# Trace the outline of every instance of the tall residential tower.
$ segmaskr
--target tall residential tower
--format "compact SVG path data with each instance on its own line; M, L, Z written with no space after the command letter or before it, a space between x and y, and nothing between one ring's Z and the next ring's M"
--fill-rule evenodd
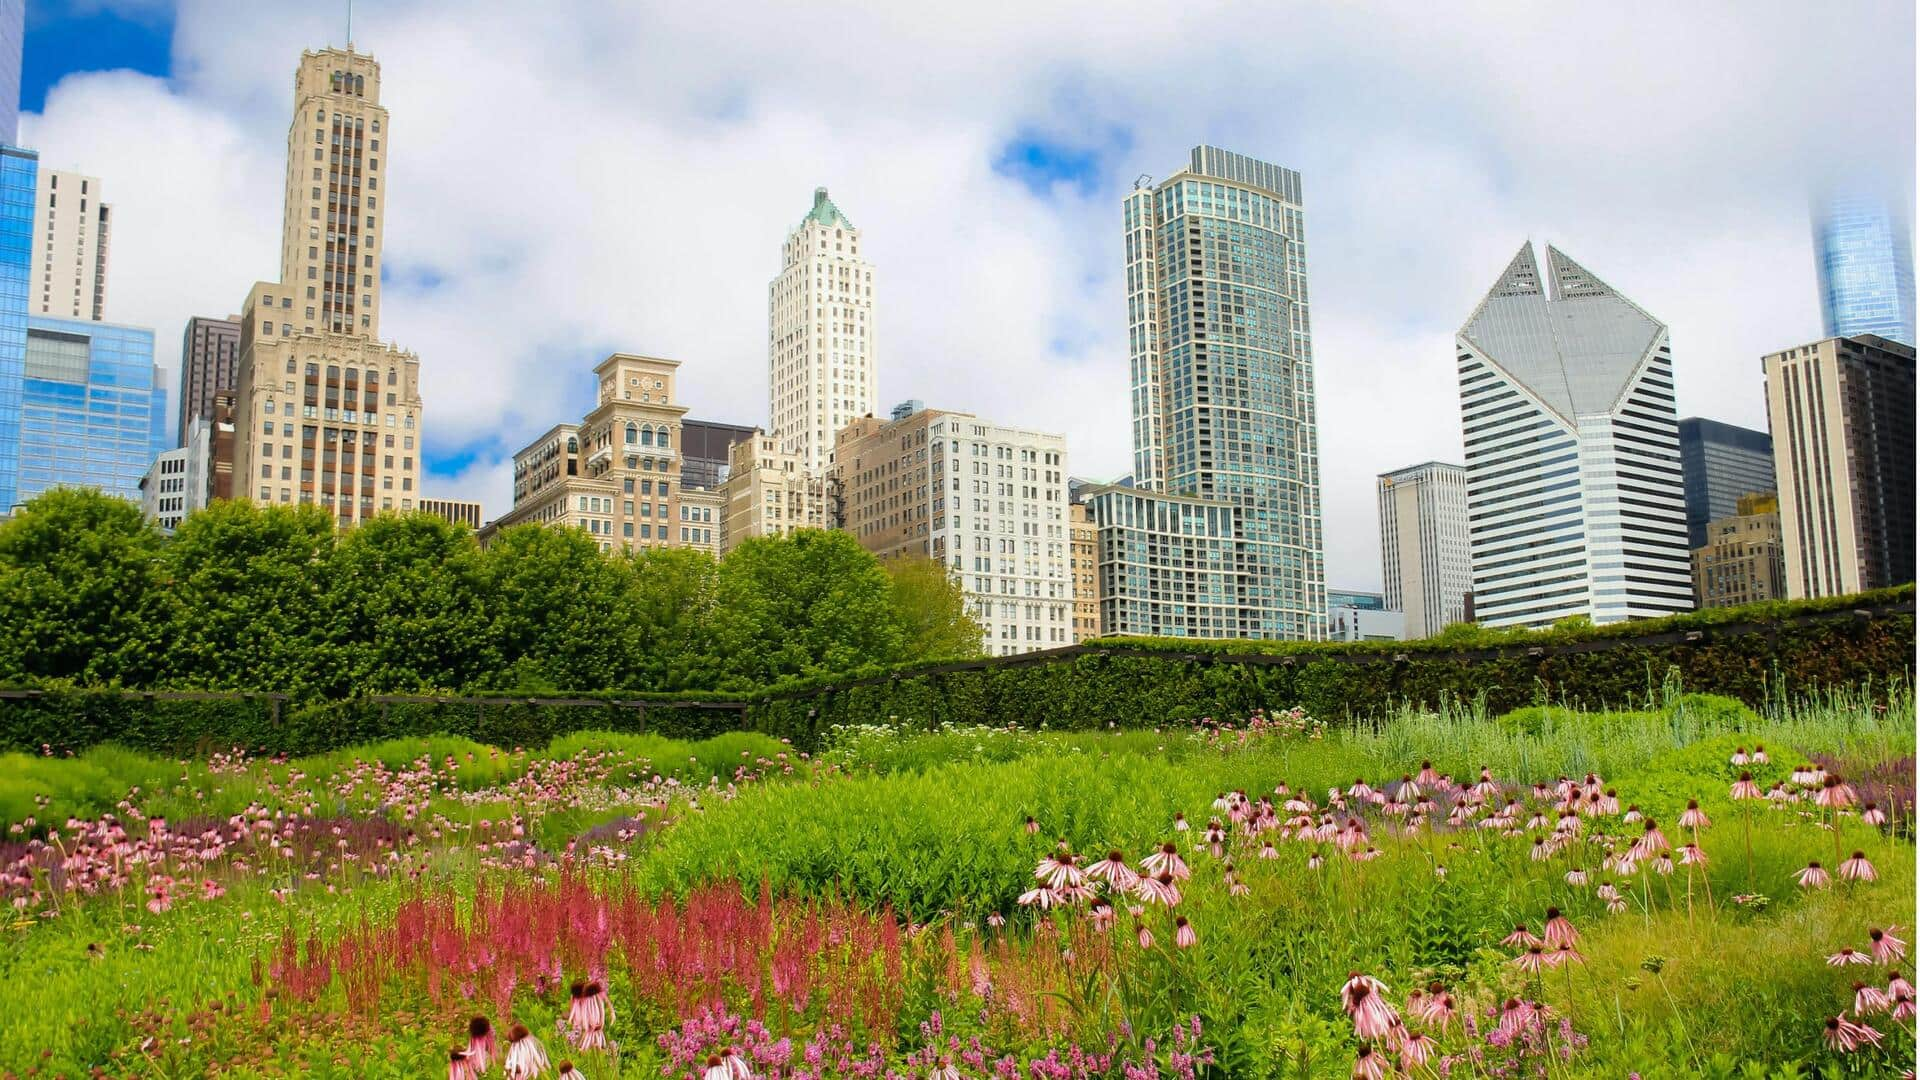
M95 321L103 320L108 264L111 207L103 201L100 179L72 172L48 169L40 172L35 214L33 278L29 299L31 313Z
M1405 638L1420 639L1436 634L1447 625L1465 620L1465 598L1473 584L1468 539L1467 472L1463 466L1430 461L1378 476L1378 502L1385 601L1389 608L1405 612Z
M1666 326L1550 245L1545 280L1528 241L1455 337L1467 460L1470 549L1475 617L1490 625L1544 626L1568 616L1588 616L1595 624L1671 614L1692 608L1692 589L1670 349Z
M873 266L860 254L860 232L829 198L826 188L817 188L812 209L785 239L781 272L769 285L769 385L772 431L786 453L798 456L809 473L824 475L839 431L851 422L878 412L878 386L875 359Z

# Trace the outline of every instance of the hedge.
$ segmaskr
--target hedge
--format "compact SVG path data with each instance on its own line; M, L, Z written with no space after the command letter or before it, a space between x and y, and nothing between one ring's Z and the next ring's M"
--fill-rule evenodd
M1058 730L1150 725L1205 716L1242 717L1254 709L1300 706L1325 719L1375 715L1394 705L1477 700L1493 713L1547 701L1596 707L1641 705L1673 672L1687 691L1723 694L1755 707L1836 688L1911 683L1914 671L1914 589L1910 586L1854 596L1706 611L1649 621L1521 634L1490 631L1421 642L1340 643L1108 639L1048 651L972 662L873 669L824 680L783 684L751 696L601 692L556 696L368 696L301 704L277 694L153 693L61 686L0 691L0 749L66 752L109 741L160 754L201 753L237 745L268 753L314 753L396 736L453 734L500 746L533 746L578 729L642 730L691 740L745 727L812 748L835 725L904 719L920 723L1045 724Z

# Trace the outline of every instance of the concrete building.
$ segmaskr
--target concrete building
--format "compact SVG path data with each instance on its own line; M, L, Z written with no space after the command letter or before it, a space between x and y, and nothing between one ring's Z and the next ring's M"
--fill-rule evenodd
M1075 600L1070 566L1065 443L1061 436L998 425L969 414L921 408L892 421L862 416L838 432L832 477L843 501L839 523L879 557L928 556L947 566L958 578L973 615L985 629L983 643L989 655L1008 655L1067 645L1074 640L1073 612Z
M231 395L237 386L241 328L238 320L196 316L189 319L183 333L179 373L178 444L185 445L191 424L196 420L212 418L215 398L223 393Z
M1541 627L1574 615L1605 623L1689 611L1693 600L1668 328L1558 250L1547 247L1550 277L1542 278L1531 242L1525 244L1456 336L1468 484L1469 542L1475 613L1482 624Z
M280 280L253 285L242 308L236 393L235 494L263 504L320 504L345 528L382 511L413 511L421 497L423 409L418 356L378 340L382 228L388 112L380 103L380 66L366 54L330 48L302 54L294 79L294 110L288 133Z
M1211 147L1195 147L1188 167L1154 186L1137 186L1123 204L1135 482L1137 489L1102 488L1090 497L1095 522L1119 532L1101 540L1101 557L1126 560L1101 576L1104 626L1108 633L1151 633L1181 636L1320 639L1327 636L1314 382L1307 290L1303 203L1299 173ZM1218 540L1230 542L1230 551L1207 551L1225 563L1183 561ZM1200 533L1174 537L1162 528L1198 526ZM1164 556L1181 560L1161 565L1138 562ZM1214 592L1223 583L1232 587L1231 597Z
M831 460L837 432L857 419L878 413L873 267L860 253L860 233L831 200L825 188L817 188L812 209L788 235L783 247L781 272L769 285L769 380L771 432L780 442L782 452L798 456L807 471L823 477Z
M1084 501L1076 500L1069 503L1068 512L1069 544L1069 565L1072 577L1073 615L1073 640L1075 643L1102 636L1098 563L1098 529L1094 522L1089 508Z
M39 173L33 236L33 276L29 298L30 311L37 314L94 321L103 320L110 241L111 207L103 201L100 179L73 172L48 169Z
M418 509L422 512L441 518L451 523L465 526L476 531L483 525L482 505L476 501L430 498L421 498L418 503Z
M1466 596L1473 586L1468 530L1467 471L1463 466L1430 461L1379 475L1377 484L1385 606L1404 612L1403 632L1408 639L1421 639L1437 633L1449 624L1466 620Z
M757 429L753 427L708 421L686 420L682 422L680 447L682 462L680 482L683 489L697 488L717 491L727 475L732 446L751 437Z
M1770 493L1775 490L1772 441L1767 433L1697 417L1680 419L1678 427L1690 549L1706 544L1709 522L1735 514L1737 501L1745 496Z
M1770 431L1774 437L1774 469L1778 490L1788 597L1795 599L1839 595L1915 580L1915 348L1872 334L1848 338L1831 338L1766 356L1763 360Z
M23 501L54 487L88 487L134 501L141 500L140 481L157 455L172 441L166 422L166 392L159 369L153 363L153 331L143 327L35 315L28 318L19 437L18 500Z
M1916 302L1912 240L1906 223L1888 201L1858 191L1834 196L1815 209L1814 244L1824 335L1830 339L1872 334L1913 347L1916 343Z
M834 515L830 511L827 477L808 471L801 456L784 450L778 438L756 429L750 438L734 443L730 448L729 470L719 489L720 509L716 511L719 552L724 555L750 538L785 535L799 528L831 528Z
M1771 495L1752 495L1738 499L1735 514L1711 522L1706 544L1694 550L1692 558L1697 602L1703 608L1730 606L1786 598L1784 553L1777 498Z
M189 514L205 507L213 496L212 463L215 437L214 424L209 420L198 420L192 425L182 446L160 452L139 483L144 516L170 535Z
M594 368L598 383L596 407L578 424L560 424L514 454L514 504L489 527L494 530L528 522L584 529L605 549L680 546L677 529L681 527L680 428L687 407L678 403L675 381L679 361L616 352Z

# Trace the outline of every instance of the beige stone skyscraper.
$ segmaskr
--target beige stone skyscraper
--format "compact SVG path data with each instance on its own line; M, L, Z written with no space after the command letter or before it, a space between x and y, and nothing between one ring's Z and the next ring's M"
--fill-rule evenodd
M289 129L280 281L255 284L242 307L233 495L273 504L320 504L346 527L382 511L412 511L420 500L422 415L418 356L378 341L381 250L388 113L379 103L379 66L371 57L350 50L330 49L303 53L294 80L295 107Z
M39 174L32 242L32 275L28 312L97 322L103 320L110 232L110 205L103 202L99 178L58 170L44 170Z
M817 188L812 208L784 242L782 271L769 285L769 385L772 432L785 452L798 456L810 474L824 475L839 431L849 423L877 412L878 393L875 360L873 266L860 254L860 233L831 200L825 188Z

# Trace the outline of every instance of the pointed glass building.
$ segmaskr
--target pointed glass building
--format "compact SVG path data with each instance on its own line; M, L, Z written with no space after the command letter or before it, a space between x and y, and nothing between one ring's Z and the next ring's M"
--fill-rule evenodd
M1547 247L1548 276L1543 277L1530 242L1522 248L1455 338L1467 463L1469 533L1475 617L1484 624L1541 626L1583 614L1597 624L1669 614L1693 607L1683 484L1667 327L1555 248Z

